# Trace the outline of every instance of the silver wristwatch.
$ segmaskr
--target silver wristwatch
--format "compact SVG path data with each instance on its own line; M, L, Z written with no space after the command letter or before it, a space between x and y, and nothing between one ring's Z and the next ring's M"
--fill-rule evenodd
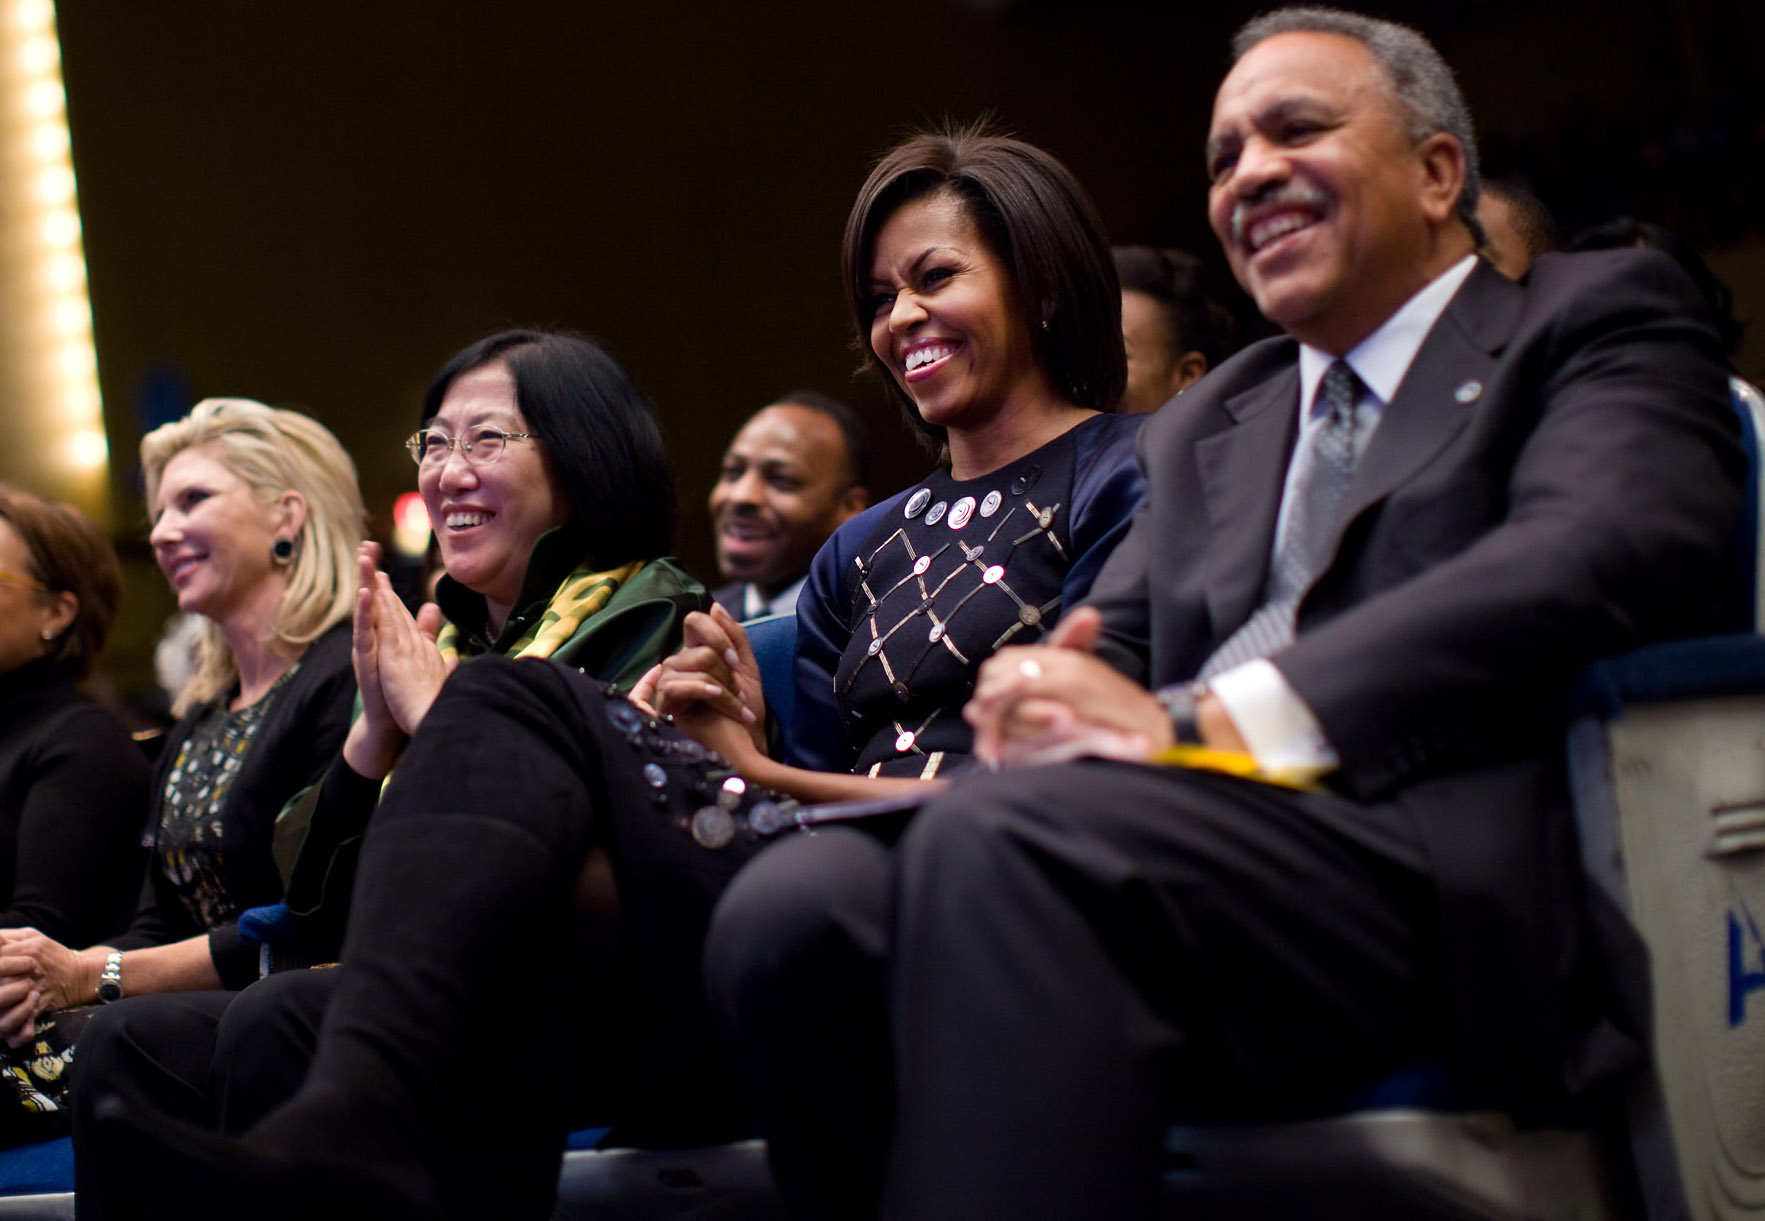
M100 1003L110 1003L122 998L123 992L121 977L122 951L110 950L100 977L97 994Z

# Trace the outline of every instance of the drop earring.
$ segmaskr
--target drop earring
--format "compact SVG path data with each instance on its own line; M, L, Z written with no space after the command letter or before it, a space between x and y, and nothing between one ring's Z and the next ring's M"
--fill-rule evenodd
M294 540L284 537L275 540L270 550L272 562L278 566L286 566L292 561L296 548Z

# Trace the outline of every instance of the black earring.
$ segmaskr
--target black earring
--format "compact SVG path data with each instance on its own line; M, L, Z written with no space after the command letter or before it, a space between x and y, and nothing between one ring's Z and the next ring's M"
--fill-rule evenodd
M285 566L290 563L295 554L296 546L292 539L284 537L276 539L271 548L271 561L278 566Z

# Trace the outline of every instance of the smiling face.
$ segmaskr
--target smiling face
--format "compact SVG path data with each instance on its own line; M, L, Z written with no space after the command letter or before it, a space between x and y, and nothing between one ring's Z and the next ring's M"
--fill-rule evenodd
M520 593L532 548L541 535L569 519L568 501L552 474L538 440L510 440L496 463L482 467L468 462L458 445L440 462L426 462L419 467L419 490L435 528L443 564L450 577L485 597L494 623L501 625ZM463 373L451 383L434 418L426 424L456 438L477 425L491 425L511 434L532 432L518 405L513 377L505 363L497 361Z
M805 574L816 551L836 527L865 506L865 492L852 484L851 465L840 428L827 414L802 405L783 403L766 407L752 417L731 442L708 502L714 525L718 565L728 579L752 582L770 598Z
M878 229L873 249L870 288L874 308L869 335L873 353L898 381L927 424L948 430L985 427L1010 401L1050 396L1046 376L1034 357L1028 333L1014 303L1009 273L985 243L962 202L955 195L940 193L912 200L898 207Z
M1441 132L1414 142L1405 129L1398 100L1366 46L1342 34L1304 32L1278 34L1256 45L1237 62L1217 93L1208 143L1209 219L1237 277L1265 315L1300 340L1338 355L1351 349L1425 284L1471 250L1470 233L1452 215L1464 178L1464 156L1455 139Z
M181 450L167 461L160 476L150 540L161 569L176 594L180 611L203 614L227 630L250 631L269 622L285 588L284 570L272 563L271 548L278 538L296 535L300 526L296 509L281 501L265 506L254 494L250 486L223 462L218 444L210 443Z

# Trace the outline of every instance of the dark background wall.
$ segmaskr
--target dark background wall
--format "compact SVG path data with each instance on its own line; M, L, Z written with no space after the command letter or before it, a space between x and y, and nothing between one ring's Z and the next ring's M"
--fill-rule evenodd
M680 553L711 577L704 499L726 438L745 414L780 391L805 385L852 399L873 421L882 492L924 469L877 386L857 379L837 278L838 240L850 199L872 157L917 124L985 115L1064 158L1094 193L1114 239L1186 246L1218 262L1202 216L1201 145L1230 30L1259 7L1245 4L867 2L602 4L561 0L310 0L282 2L61 0L59 21L116 492L132 587L109 667L123 687L143 681L148 644L172 605L148 558L132 453L140 432L206 395L238 394L311 411L355 453L377 533L414 473L400 448L431 372L452 349L513 323L576 328L605 339L660 408L683 496ZM1765 225L1765 110L1754 82L1765 76L1765 6L1733 0L1580 0L1384 5L1381 11L1422 26L1457 66L1494 170L1524 172L1571 225L1624 209L1656 216L1695 236L1756 293Z

